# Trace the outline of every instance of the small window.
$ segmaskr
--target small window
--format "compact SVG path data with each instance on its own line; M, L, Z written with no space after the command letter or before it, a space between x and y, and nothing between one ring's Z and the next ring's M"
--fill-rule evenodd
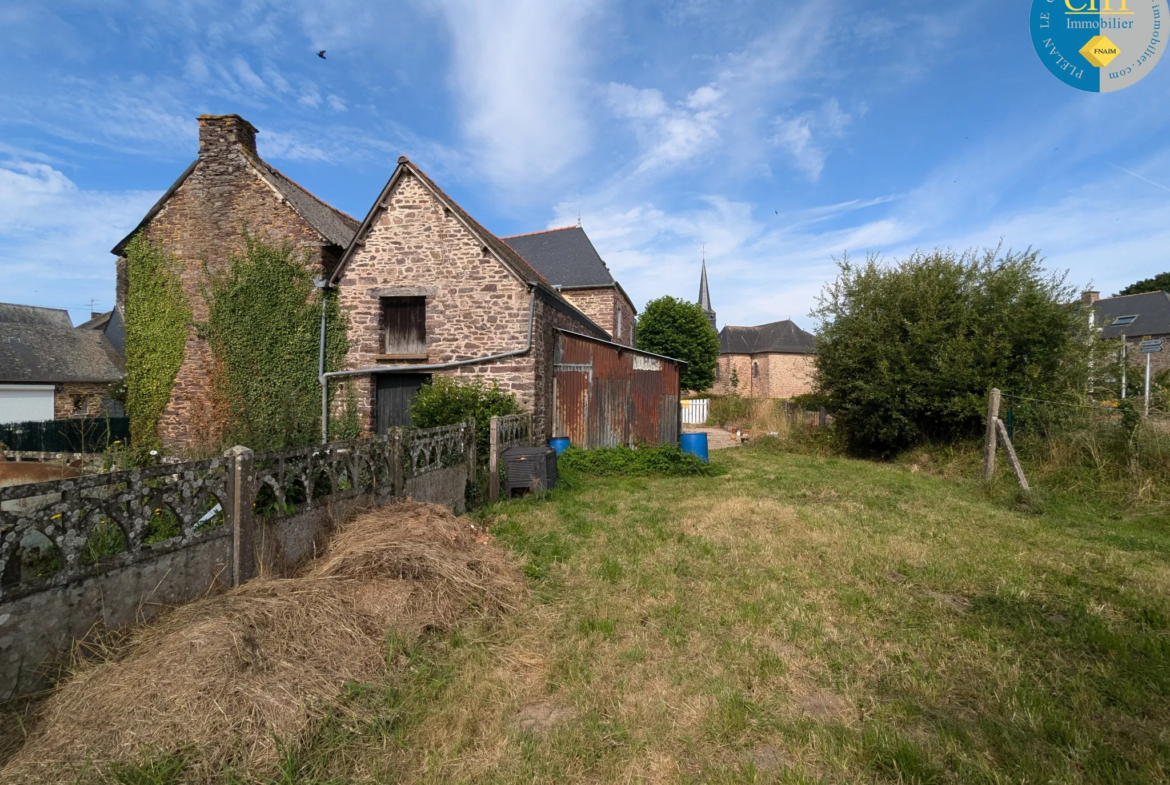
M387 297L381 298L383 337L383 350L386 355L426 355L425 311L425 297Z
M86 413L86 400L85 396L73 396L71 401L72 405L72 416L84 416Z
M615 338L620 338L622 333L622 312L620 308L617 310L616 321L616 325Z
M1131 324L1137 319L1137 315L1128 315L1119 317L1113 322L1111 326L1123 326Z
M758 362L753 361L752 366L752 377L759 377L759 366Z

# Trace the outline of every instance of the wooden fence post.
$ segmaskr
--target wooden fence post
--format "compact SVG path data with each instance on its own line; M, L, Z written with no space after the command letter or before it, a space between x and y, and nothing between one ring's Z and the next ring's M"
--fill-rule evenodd
M1003 446L1008 457L1009 463L1020 487L1025 491L1029 491L1030 488L1005 426L1004 422L1000 419L996 418L995 422L999 435L1003 441Z
M986 424L985 443L983 467L983 480L990 481L994 475L995 468L996 438L996 426L1000 405L1001 393L999 389L994 388L990 391Z
M495 502L499 500L500 489L498 465L499 416L492 416L490 420L489 445L489 502Z
M245 446L235 446L224 454L230 461L227 482L228 498L224 509L225 523L232 529L232 586L239 586L256 575L255 534L255 523L253 509L255 494L254 452Z

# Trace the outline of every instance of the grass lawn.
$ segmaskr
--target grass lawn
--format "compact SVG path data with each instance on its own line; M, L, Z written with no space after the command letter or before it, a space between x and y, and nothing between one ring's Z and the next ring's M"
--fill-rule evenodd
M1165 517L1123 515L1049 499L1041 512L1014 509L973 482L946 480L890 465L753 450L727 450L712 454L722 476L654 479L582 479L544 499L508 502L487 511L496 539L523 557L532 592L530 606L491 628L468 628L409 644L391 640L391 658L410 664L385 685L353 685L339 701L361 711L342 711L308 743L289 750L282 782L362 780L438 783L799 782L1013 783L1170 782L1170 530ZM162 768L122 773L127 782L164 781Z

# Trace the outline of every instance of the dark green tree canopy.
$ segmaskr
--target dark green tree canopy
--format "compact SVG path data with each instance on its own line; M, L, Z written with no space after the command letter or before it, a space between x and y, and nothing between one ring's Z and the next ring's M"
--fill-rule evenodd
M1156 291L1165 291L1170 292L1170 272L1164 272L1152 278L1141 280L1119 291L1116 296L1121 296L1137 294Z
M714 373L719 354L719 339L699 305L667 296L648 302L637 320L636 343L638 349L682 360L688 364L682 375L681 385L683 389L698 391L708 390L714 382Z
M888 456L925 439L958 437L978 432L985 416L987 393L994 386L1008 393L1050 400L1066 399L1086 392L1092 347L1086 311L1063 276L1046 273L1036 251L1002 255L996 250L958 254L948 249L916 254L888 265L874 256L858 266L847 259L840 261L838 277L822 291L815 314L821 319L816 360L818 391L823 394L848 447L857 453Z

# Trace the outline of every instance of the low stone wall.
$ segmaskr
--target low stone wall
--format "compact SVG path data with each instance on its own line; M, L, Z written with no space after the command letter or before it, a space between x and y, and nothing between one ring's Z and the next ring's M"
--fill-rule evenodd
M475 444L474 423L442 428L391 432L383 437L266 454L235 447L224 458L0 488L0 701L40 689L52 682L54 665L66 661L74 644L99 627L116 628L145 620L162 607L180 604L260 575L288 576L319 551L330 531L354 512L410 498L447 505L462 512L468 480L474 477Z

